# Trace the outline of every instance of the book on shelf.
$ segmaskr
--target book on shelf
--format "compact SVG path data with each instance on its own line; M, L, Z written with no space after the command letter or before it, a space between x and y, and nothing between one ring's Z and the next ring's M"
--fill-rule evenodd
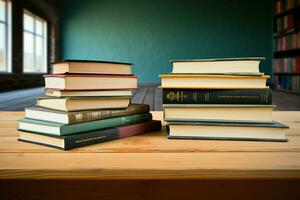
M45 95L55 97L72 97L76 96L85 97L101 96L104 97L123 96L132 96L132 90L73 90L67 90L49 89L45 89Z
M168 122L168 131L170 139L202 139L225 140L246 140L253 141L271 141L284 142L288 140L285 135L288 128L286 125L279 123L274 121L274 123L267 123L265 124L261 123L257 124L245 123L233 123L211 122Z
M287 15L286 15L280 18L277 18L276 21L276 32L281 32L292 28L297 27L300 25L297 21L297 19L295 19L295 17L294 13L292 13Z
M88 110L68 112L49 109L44 108L36 106L35 107L25 108L25 118L53 122L65 124L73 124L91 121L125 116L138 114L145 113L149 113L150 109L149 105L145 104L131 104L124 109L108 109L92 110Z
M163 89L162 95L163 97L163 104L272 104L272 94L270 89L263 89L259 90L255 89L251 90L230 90L232 89L224 90L216 89L212 90L206 89Z
M284 91L289 91L297 93L300 93L300 75L288 75L282 74L284 75L276 75L275 78L275 84L277 89L286 90Z
M164 112L164 116L166 121L211 121L234 122L238 122L261 123L273 123L272 117L273 105L254 105L222 104L163 104Z
M258 76L251 76L217 75L205 75L195 74L191 75L183 74L166 74L164 75L160 75L161 81L161 88L181 88L192 89L196 88L209 89L267 89L266 83L269 76L264 75Z
M274 73L300 73L300 56L294 56L296 57L279 58L274 59Z
M280 14L284 12L292 9L298 6L300 6L300 1L298 0L277 0L275 1L274 2L274 11L276 15Z
M124 76L116 75L109 75L77 74L51 74L49 75L44 75L45 81L45 87L48 89L71 90L116 90L133 89L137 88L137 76L128 75L128 76L122 75Z
M248 57L244 58L229 58L207 59L195 59L175 60L171 60L173 67L172 73L175 74L177 73L182 74L236 74L259 75L263 75L259 71L259 63L265 58L261 57Z
M21 141L43 145L60 149L67 150L88 145L90 145L104 142L119 139L141 134L149 132L159 131L161 128L161 121L152 120L152 121L145 122L129 125L117 127L101 130L97 130L80 134L69 135L65 136L54 136L43 134L37 134L29 132L20 132L20 136L19 136L18 140Z
M78 74L106 74L131 75L132 73L132 64L130 63L114 62L102 61L80 60L62 60L64 61L59 61L52 63L53 70L53 74L62 74L67 73Z
M29 119L25 118L19 120L19 130L45 134L52 135L58 135L60 136L86 132L95 130L99 129L103 129L121 126L138 123L152 120L152 116L151 113L145 113L133 115L106 119L91 121L81 123L73 124L64 124L45 121Z
M92 110L97 109L103 109L126 108L130 103L130 97L60 97L62 98L54 97L38 97L36 105L38 106L55 110L66 111Z
M300 32L298 32L291 34L282 36L275 38L275 51L283 51L299 49L300 47Z

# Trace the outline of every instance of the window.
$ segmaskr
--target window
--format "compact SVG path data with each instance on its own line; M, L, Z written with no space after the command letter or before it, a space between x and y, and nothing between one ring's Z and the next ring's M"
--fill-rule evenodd
M28 73L47 73L47 22L26 10L24 10L23 27L24 27L23 36L23 72Z
M0 72L11 72L11 2L7 0L0 0Z

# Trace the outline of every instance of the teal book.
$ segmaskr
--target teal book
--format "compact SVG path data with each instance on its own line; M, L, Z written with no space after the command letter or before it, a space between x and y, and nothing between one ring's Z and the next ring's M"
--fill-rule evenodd
M72 124L68 125L64 124L51 122L36 120L24 118L19 120L19 130L32 132L51 135L56 135L61 136L90 131L103 129L121 126L144 122L152 120L152 116L151 113L142 113L144 114L139 114L121 117L112 118L108 119L86 122L77 124Z

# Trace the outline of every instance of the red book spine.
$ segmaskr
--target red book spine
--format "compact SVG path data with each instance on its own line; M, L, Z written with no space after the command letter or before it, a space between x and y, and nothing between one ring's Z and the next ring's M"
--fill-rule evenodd
M135 135L139 135L140 134L149 132L160 131L161 129L161 121L153 120L152 121L141 123L125 126L119 128L119 138L123 138Z

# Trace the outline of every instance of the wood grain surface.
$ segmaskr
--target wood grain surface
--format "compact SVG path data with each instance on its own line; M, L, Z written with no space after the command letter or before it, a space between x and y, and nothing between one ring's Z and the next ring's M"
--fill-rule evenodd
M24 112L0 112L0 179L93 179L97 180L126 179L195 179L199 180L218 179L300 179L300 112L273 112L273 119L291 126L288 132L289 142L284 143L272 142L215 141L211 140L167 140L165 128L161 131L104 143L89 146L68 151L62 151L42 146L15 141L18 135L16 119L23 117ZM154 119L162 119L162 112L153 112Z

